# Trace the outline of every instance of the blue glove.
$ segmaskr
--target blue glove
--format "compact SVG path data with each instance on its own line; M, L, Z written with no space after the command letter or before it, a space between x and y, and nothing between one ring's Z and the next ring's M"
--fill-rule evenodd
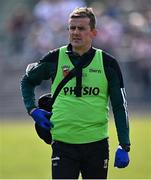
M119 147L116 152L115 156L114 167L121 168L126 168L124 167L128 166L130 159L129 161L129 157L128 152L127 152L123 149L121 148L123 147Z
M37 108L35 109L30 113L35 122L40 126L47 130L49 130L54 127L53 123L49 120L52 114L52 113L49 112L42 109Z

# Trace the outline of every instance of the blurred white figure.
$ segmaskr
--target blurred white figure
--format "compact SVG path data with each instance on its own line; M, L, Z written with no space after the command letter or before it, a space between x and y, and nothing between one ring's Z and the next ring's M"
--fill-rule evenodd
M52 15L54 8L53 10L53 5L51 1L49 0L40 0L35 6L33 10L33 15L39 20L44 21L48 21L50 18L51 13Z
M74 9L77 7L81 7L86 5L83 0L71 0L73 1L67 0L68 1L60 0L40 0L35 6L33 10L33 13L36 18L40 20L47 21L56 21L54 20L58 19L60 24L60 18L62 19L61 23L65 23L65 21L67 21L69 13Z

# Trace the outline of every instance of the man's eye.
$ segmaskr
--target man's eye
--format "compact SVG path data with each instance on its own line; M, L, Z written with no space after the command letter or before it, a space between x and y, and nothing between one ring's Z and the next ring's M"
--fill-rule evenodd
M81 31L85 30L85 27L79 27L77 28Z
M83 27L70 26L69 29L70 30L76 30L76 27L79 31L83 31L87 28Z
M70 25L69 30L75 30L77 28L75 26L71 26Z

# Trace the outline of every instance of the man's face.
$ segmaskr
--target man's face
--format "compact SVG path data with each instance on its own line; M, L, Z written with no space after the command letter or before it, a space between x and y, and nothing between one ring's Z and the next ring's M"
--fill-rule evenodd
M73 18L69 19L69 38L71 45L72 43L73 48L84 48L84 49L91 46L92 40L96 35L96 31L94 28L93 31L90 27L89 22L90 24L90 19L86 17L82 18Z

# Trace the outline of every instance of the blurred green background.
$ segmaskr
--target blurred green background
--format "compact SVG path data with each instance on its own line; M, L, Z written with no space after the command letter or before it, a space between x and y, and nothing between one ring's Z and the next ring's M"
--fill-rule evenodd
M0 122L0 131L1 135L0 144L0 179L47 179L51 178L51 165L50 161L51 157L51 147L43 142L38 138L34 129L32 121L28 120L24 123L20 121L8 121L6 119ZM132 145L130 155L131 160L130 164L127 168L123 169L118 169L113 167L115 151L117 147L117 140L115 128L113 120L110 120L110 124L109 128L110 134L110 155L109 170L108 179L151 179L151 155L150 157L151 149L151 145L150 141L151 133L151 125L150 116L131 116L131 143Z

